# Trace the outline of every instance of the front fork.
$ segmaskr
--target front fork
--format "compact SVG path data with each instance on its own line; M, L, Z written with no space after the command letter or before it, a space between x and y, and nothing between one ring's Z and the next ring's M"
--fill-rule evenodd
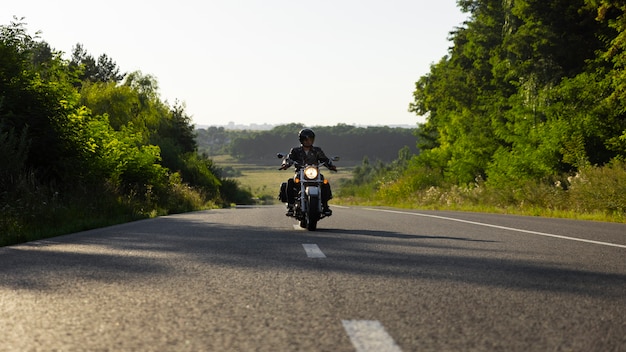
M321 188L318 186L310 186L302 185L300 195L300 216L303 217L308 212L309 206L314 206L318 208L317 214L322 214L321 195ZM310 199L316 199L318 204L310 204Z

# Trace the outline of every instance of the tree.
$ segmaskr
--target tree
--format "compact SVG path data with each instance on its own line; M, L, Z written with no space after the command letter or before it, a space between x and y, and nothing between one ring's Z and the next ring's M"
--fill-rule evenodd
M622 158L626 158L626 5L622 1L610 0L586 0L590 9L597 11L597 20L606 26L606 30L602 33L607 42L606 46L599 56L597 62L602 67L608 68L603 80L599 82L607 93L599 104L604 112L603 116L598 123L602 137L606 141L604 146L616 155Z
M177 102L171 109L168 117L161 119L157 134L161 138L171 139L180 149L180 153L193 153L197 152L197 146L195 128L192 122L192 118L185 112L185 105Z
M607 83L596 75L608 66L594 63L595 56L604 46L603 37L608 34L605 24L595 21L596 14L582 1L559 0L555 1L523 0L510 1L488 0L464 0L458 2L462 9L471 14L470 19L450 35L454 45L447 56L431 67L430 73L418 80L410 110L427 117L427 122L420 130L423 140L428 143L422 147L433 150L422 157L432 161L434 157L444 159L432 164L443 165L446 178L453 183L470 183L477 176L496 179L542 179L554 173L571 171L571 165L564 161L564 155L570 161L579 157L582 149L597 162L607 162L611 157L602 144L616 135L614 126L622 125L618 120L606 115L610 109L597 106L597 97L605 94ZM576 92L584 94L579 97L571 95ZM585 89L584 82L592 85Z
M125 75L120 73L120 69L114 61L105 54L101 54L96 61L83 47L79 42L73 49L72 56L70 63L71 67L80 72L80 77L81 81L96 82L112 82L119 83L123 79Z
M171 108L159 98L156 81L152 76L133 73L122 85L117 65L105 55L101 55L96 63L79 45L75 50L73 60L68 62L45 42L28 34L22 20L17 19L9 25L0 27L0 207L0 244L19 242L36 233L59 227L59 221L67 230L68 217L81 219L70 229L79 230L89 226L146 216L199 209L207 203L228 204L234 196L242 202L246 192L237 192L235 183L222 188L211 160L197 156L191 121L181 104ZM168 168L162 155L163 147L172 153L172 165L180 165L180 172Z
M6 26L0 26L0 96L0 125L7 131L15 131L15 133L25 133L30 146L25 167L36 172L43 179L56 179L70 177L71 169L67 165L75 155L74 149L64 135L67 124L67 115L76 108L77 94L71 84L71 75L59 53L50 50L46 44L38 43L26 32L25 23L18 21Z

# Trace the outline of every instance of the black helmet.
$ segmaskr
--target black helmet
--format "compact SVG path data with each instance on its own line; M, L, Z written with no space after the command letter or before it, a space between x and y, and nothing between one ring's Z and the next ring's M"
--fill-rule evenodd
M313 140L315 139L315 134L311 129L305 128L300 131L298 135L299 139L300 142L302 143L305 139L309 138Z

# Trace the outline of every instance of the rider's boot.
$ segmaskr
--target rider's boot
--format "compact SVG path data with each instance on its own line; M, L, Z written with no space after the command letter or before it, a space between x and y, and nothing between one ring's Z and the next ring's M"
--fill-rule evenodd
M286 216L294 216L294 205L290 203L287 204L287 209Z
M325 216L330 216L332 215L332 211L329 207L327 203L323 203L325 204L322 204L322 211Z

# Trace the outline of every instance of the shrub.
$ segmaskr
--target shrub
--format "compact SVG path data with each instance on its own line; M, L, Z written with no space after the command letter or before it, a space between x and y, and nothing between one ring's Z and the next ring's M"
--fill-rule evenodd
M626 162L616 159L603 167L593 166L588 166L581 168L575 176L569 178L569 199L572 206L576 211L587 212L601 211L622 217L626 216Z

